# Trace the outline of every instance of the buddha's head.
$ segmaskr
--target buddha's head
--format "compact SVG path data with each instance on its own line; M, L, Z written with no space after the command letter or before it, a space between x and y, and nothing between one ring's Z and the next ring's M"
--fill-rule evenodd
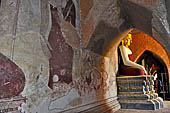
M129 33L122 41L122 45L127 46L125 47L129 47L132 42L132 34Z

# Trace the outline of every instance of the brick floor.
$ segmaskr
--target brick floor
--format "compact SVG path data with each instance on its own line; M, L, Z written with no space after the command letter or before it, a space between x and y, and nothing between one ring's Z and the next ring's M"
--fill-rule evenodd
M157 110L143 110L129 109L121 109L118 111L114 113L170 113L170 101L164 101L164 108Z

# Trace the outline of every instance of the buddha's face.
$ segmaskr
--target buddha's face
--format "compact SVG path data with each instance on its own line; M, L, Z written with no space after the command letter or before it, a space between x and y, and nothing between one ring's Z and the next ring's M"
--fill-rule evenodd
M124 46L129 47L132 42L131 34L127 34L129 35L123 40L124 44Z

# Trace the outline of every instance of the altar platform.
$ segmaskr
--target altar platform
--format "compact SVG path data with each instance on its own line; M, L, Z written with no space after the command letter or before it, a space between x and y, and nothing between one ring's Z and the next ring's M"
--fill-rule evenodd
M154 85L153 76L149 75L147 75L147 78L145 75L141 75L139 76L119 76L117 77L118 95L119 101L122 109L133 109L150 110L154 110L158 109L163 108L164 105L163 100L162 98L158 97L158 95L154 90Z

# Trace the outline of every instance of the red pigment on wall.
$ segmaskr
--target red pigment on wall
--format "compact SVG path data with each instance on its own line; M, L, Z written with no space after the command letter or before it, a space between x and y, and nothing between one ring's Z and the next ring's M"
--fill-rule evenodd
M70 83L72 80L72 65L73 55L73 51L72 47L68 45L65 41L63 36L62 35L61 29L59 23L59 18L57 8L53 8L51 5L52 24L52 27L49 35L49 39L48 40L51 45L52 49L51 53L52 55L52 56L49 61L50 67L50 74L49 83L49 87L52 88L53 84L53 77L54 75L58 75L61 82Z
M17 96L23 91L25 82L25 78L24 74L20 68L18 66L5 56L1 54L0 55L0 99L5 98L10 98L16 96Z

